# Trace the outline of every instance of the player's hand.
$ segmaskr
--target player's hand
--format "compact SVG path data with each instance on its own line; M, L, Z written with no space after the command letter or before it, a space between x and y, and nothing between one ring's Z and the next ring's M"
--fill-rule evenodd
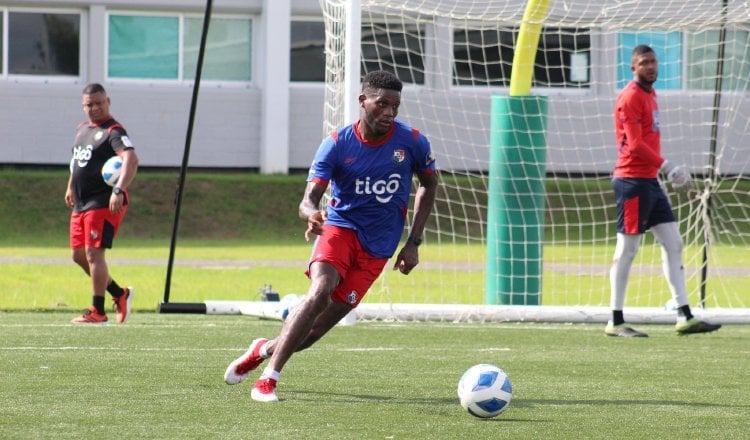
M75 203L75 198L73 193L71 190L67 190L64 197L66 205L69 208L73 208Z
M112 193L110 197L109 203L109 207L111 214L116 215L122 211L124 203L124 195L117 195Z
M308 242L313 235L321 235L323 231L323 226L327 218L327 212L324 210L318 210L308 217L307 222L308 226L305 232L305 238Z
M691 175L685 168L680 166L676 166L667 176L671 184L673 189L677 191L687 191L692 185L692 179Z
M677 191L683 192L689 190L692 186L692 178L690 172L684 167L676 165L672 165L669 161L665 161L662 165L661 169L666 175L671 184L672 188Z
M414 267L418 265L419 261L418 252L418 247L408 243L403 246L397 257L392 270L398 270L403 274L408 275Z
M692 186L693 182L693 178L690 174L690 172L683 167L677 166L666 176L672 184L672 188L676 191L687 191Z

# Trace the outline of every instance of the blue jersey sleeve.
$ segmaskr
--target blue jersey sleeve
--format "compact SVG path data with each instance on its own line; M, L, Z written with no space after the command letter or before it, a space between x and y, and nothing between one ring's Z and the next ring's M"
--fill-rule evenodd
M335 141L330 135L324 139L318 148L308 173L307 181L318 180L328 182L332 179L335 166Z
M421 174L427 172L434 172L436 167L435 160L428 139L423 135L420 132L415 143L414 154L415 152L414 165L414 172Z

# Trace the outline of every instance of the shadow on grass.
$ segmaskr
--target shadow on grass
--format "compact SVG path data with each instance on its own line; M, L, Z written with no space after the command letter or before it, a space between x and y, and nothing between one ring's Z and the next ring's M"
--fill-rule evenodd
M644 405L648 406L716 408L750 408L750 405L742 404L718 404L680 401L664 400L627 400L619 399L605 400L599 399L581 400L531 399L512 399L512 407L529 408L540 406L576 406L580 405L593 406L631 406ZM352 403L365 401L376 402L391 402L401 404L419 403L438 406L443 405L454 405L458 403L458 398L422 398L418 397L408 398L389 396L366 395L342 393L285 390L289 400L301 400L315 402L320 402L322 397L327 401L337 401L341 403Z

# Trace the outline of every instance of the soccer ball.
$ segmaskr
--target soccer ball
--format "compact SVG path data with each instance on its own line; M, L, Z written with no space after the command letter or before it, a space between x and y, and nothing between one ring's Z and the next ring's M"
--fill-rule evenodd
M302 296L292 293L283 296L279 303L279 313L282 321L286 320L286 318L290 315L292 311L302 300Z
M110 186L114 187L117 183L121 174L122 167L123 163L121 158L118 156L113 156L105 162L103 166L101 171L102 177L105 183Z
M479 364L470 368L461 376L457 391L461 406L473 416L481 418L490 418L499 415L509 406L512 396L512 385L510 379L502 369L490 364Z

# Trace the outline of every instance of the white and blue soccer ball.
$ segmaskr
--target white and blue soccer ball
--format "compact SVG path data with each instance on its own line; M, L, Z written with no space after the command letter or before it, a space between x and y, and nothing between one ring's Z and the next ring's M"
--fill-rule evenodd
M279 303L279 314L282 321L285 321L288 316L290 315L293 310L302 300L302 296L297 294L292 293L283 296Z
M495 365L487 364L478 364L468 369L460 378L457 391L461 406L472 415L481 418L492 418L502 413L510 404L512 397L512 384L506 373Z
M114 187L117 183L120 177L123 163L122 159L118 156L113 156L105 162L103 166L101 171L102 177L105 183L110 186Z

